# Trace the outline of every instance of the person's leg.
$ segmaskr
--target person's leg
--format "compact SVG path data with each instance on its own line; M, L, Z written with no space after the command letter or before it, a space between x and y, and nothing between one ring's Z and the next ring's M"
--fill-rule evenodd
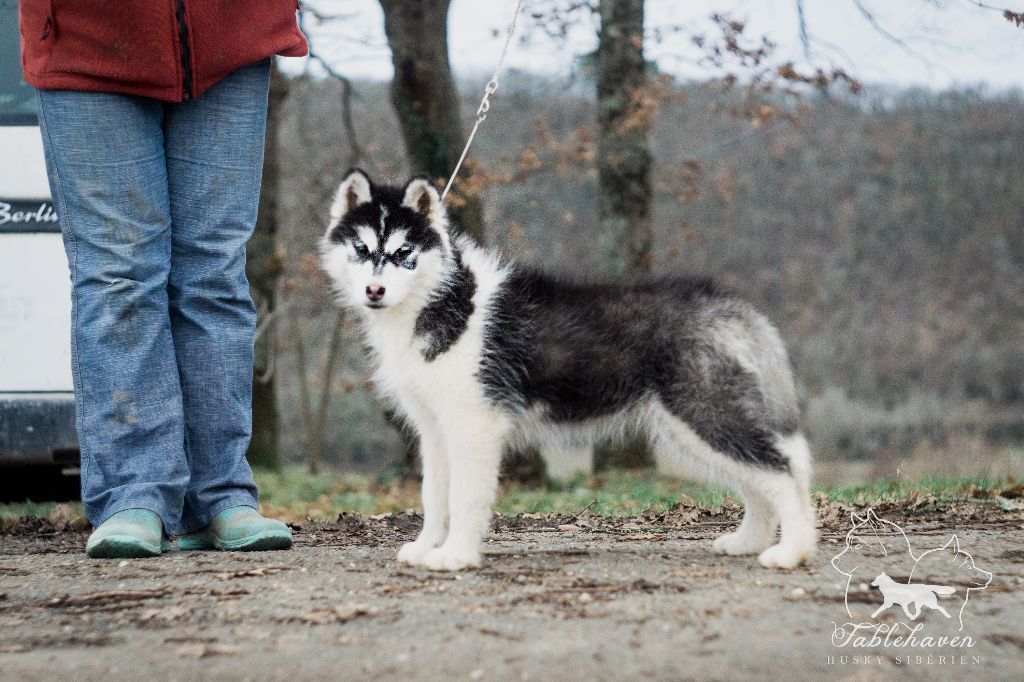
M250 439L255 312L245 272L245 247L255 225L261 177L270 63L266 61L236 71L197 99L185 103L165 105L165 130L173 241L169 292L171 322L184 401L187 455L191 472L181 525L184 534L207 526L215 515L234 505L257 507L256 487L245 456Z
M165 528L177 527L189 474L184 449L184 426L181 393L168 313L167 287L171 258L171 225L162 129L162 103L142 98L110 94L41 90L38 96L41 126L52 193L63 231L73 287L72 324L72 359L81 459L82 498L87 517L95 527L126 509L148 509L161 517Z

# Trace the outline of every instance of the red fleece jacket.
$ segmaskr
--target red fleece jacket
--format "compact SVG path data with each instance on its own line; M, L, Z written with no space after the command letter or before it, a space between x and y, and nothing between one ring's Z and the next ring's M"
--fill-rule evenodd
M168 101L180 101L199 95L238 68L272 55L301 56L307 54L307 42L296 24L296 0L56 0L20 0L20 22L22 65L26 80L36 88L110 92L137 95Z

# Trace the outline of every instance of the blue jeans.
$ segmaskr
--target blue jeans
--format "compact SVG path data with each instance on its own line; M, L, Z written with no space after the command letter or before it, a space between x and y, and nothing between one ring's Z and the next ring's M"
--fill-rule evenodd
M38 91L39 114L51 189L62 228L72 281L72 361L81 457L82 499L87 516L95 527L115 513L128 508L147 508L161 516L167 533L187 533L205 526L221 510L238 505L257 506L257 491L245 455L251 435L251 403L255 312L245 273L245 247L255 225L262 168L270 62L266 60L238 70L193 102L173 103L116 94L63 91Z

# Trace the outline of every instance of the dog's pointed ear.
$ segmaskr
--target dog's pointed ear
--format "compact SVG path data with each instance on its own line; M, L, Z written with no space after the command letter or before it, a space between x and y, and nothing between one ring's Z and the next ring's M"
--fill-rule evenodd
M336 193L330 211L331 221L340 221L345 214L358 205L370 202L372 194L372 184L366 173L359 169L353 169L348 172Z
M447 222L444 207L439 193L432 183L428 178L421 176L409 181L404 189L402 205L426 217L432 225L439 229L447 228Z

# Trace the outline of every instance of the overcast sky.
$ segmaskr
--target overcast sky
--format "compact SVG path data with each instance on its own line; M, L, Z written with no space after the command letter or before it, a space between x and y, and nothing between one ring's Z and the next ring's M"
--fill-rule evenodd
M1024 30L1009 23L996 11L980 8L968 0L860 0L885 30L907 43L907 50L888 40L860 14L854 0L805 0L807 24L813 40L815 64L842 66L867 83L886 83L943 89L956 85L986 85L989 89L1024 88ZM323 27L308 26L316 50L350 77L385 80L391 77L390 55L384 37L381 11L377 0L309 0L325 12L344 13L351 18ZM708 31L710 14L716 10L746 21L751 35L766 35L778 45L777 60L803 61L803 49L799 39L795 0L647 0L647 27L687 24ZM457 76L488 76L500 52L501 40L515 0L453 0L449 17L449 40L453 67ZM574 55L592 50L596 41L592 28L582 24L563 49L542 41L526 45L515 42L508 59L507 67L549 74L567 73ZM691 62L696 53L685 38L647 45L649 57L656 60L662 70L684 77L706 78L709 74ZM1024 0L987 0L987 4L1024 12ZM528 12L532 0L527 0L524 12Z

